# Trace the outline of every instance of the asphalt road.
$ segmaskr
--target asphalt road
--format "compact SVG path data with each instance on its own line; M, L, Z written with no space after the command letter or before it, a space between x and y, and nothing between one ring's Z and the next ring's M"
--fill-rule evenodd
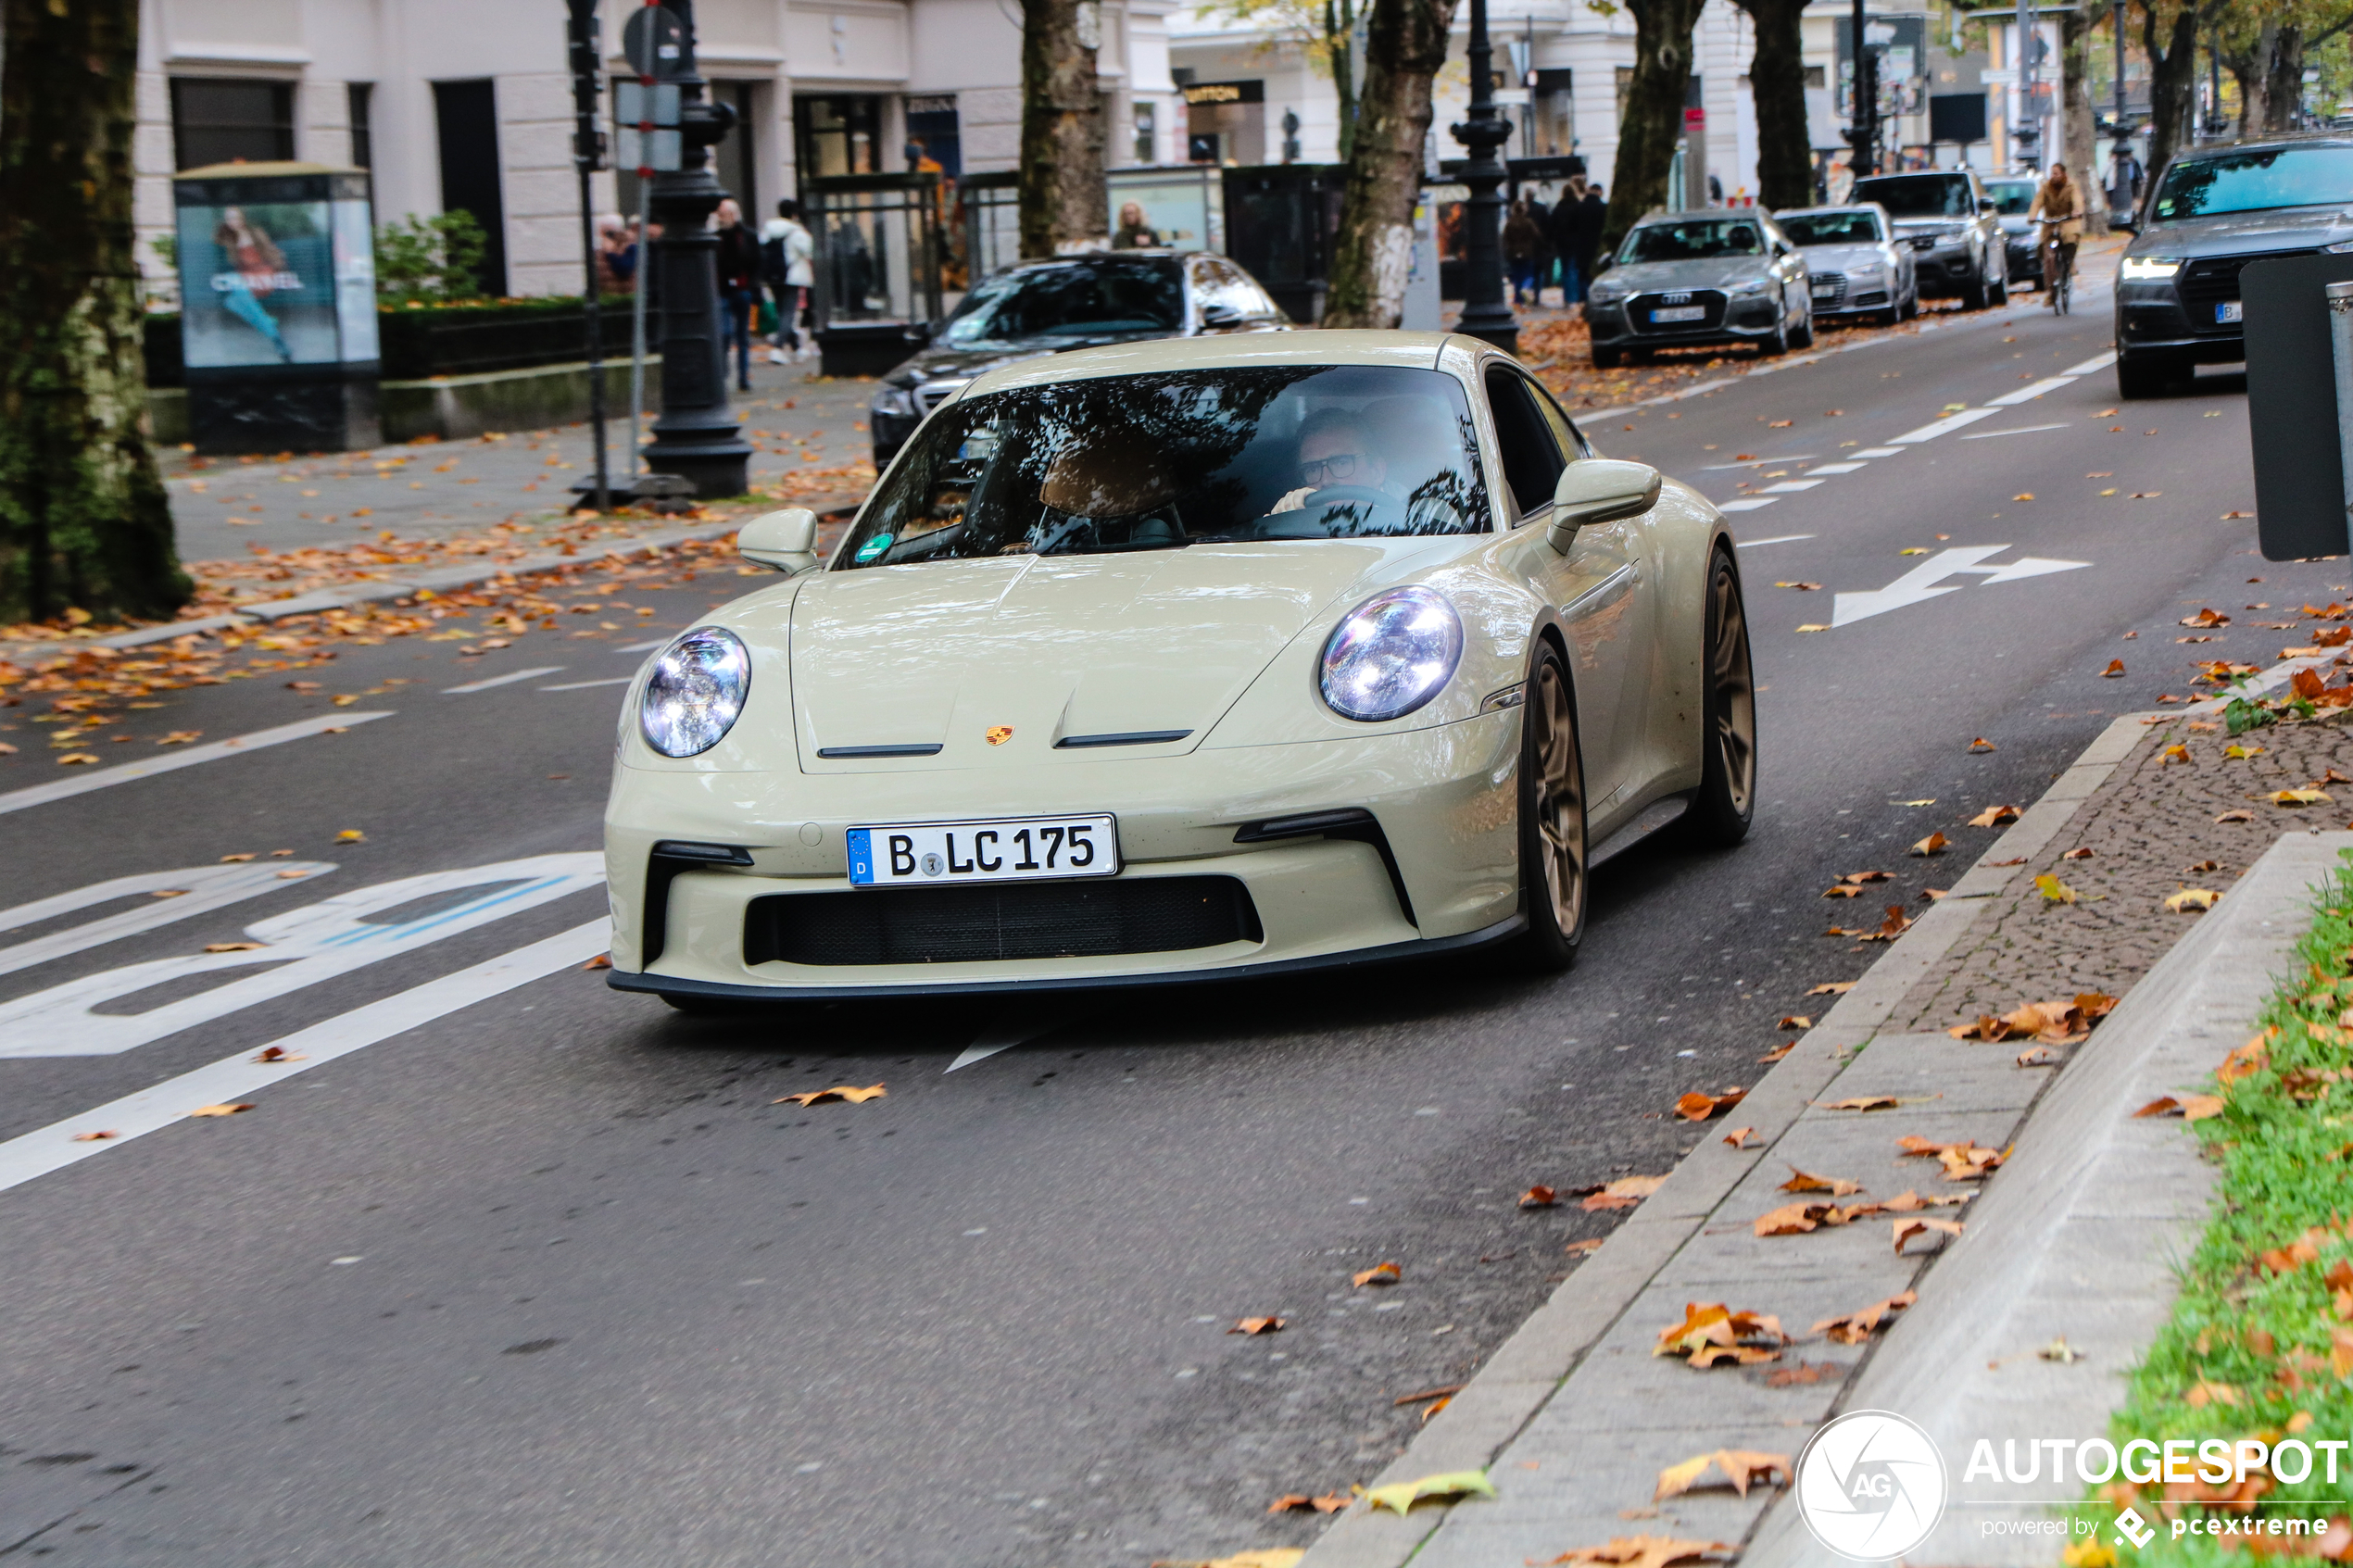
M29 721L44 699L1 710L0 884L16 908L125 876L177 886L238 852L251 884L158 902L150 892L8 925L0 990L0 1554L62 1565L852 1564L1136 1567L1310 1538L1312 1515L1266 1516L1273 1498L1368 1480L1418 1423L1396 1397L1461 1381L1575 1267L1563 1244L1604 1232L1612 1216L1515 1208L1520 1191L1663 1171L1701 1134L1664 1114L1680 1092L1746 1084L1812 985L1857 976L1875 950L1820 934L1949 882L1987 838L1971 813L2032 798L2112 716L2188 690L2197 659L2268 663L2294 633L2248 624L2347 591L2344 560L2281 566L2254 557L2252 508L2243 382L2222 376L2161 403L2119 405L2103 370L1923 441L1894 440L2102 355L2109 320L2098 298L2064 321L2028 303L2002 318L1837 354L1593 428L1604 451L1655 460L1723 501L1861 461L1737 515L1760 667L1764 782L1757 831L1730 854L1650 844L1603 869L1583 959L1554 982L1437 969L1108 1001L1067 1016L1016 1005L842 1006L761 1021L690 1022L576 968L603 897L560 856L594 850L616 694L642 642L736 590L732 577L629 593L648 626L469 656L415 638L342 649L332 665L168 695L107 761L184 727L215 740L308 719L348 727L19 809L7 793L62 778ZM220 974L113 971L244 939L251 923L406 878L472 872L384 894L294 962L234 971L236 1008L197 1000ZM138 1131L136 1094L250 1101L252 1110L78 1146L73 1130ZM87 976L104 1024L31 1015L20 998ZM67 932L115 913L165 922L72 952ZM1833 876L1891 870L1884 898L1825 903ZM787 1092L886 1083L867 1104L776 1105ZM2214 643L2181 645L2179 620L2208 605L2233 617ZM1348 1276L1391 1259L1403 1283L1360 1292ZM501 977L474 968L531 944L537 964ZM975 1040L1036 1037L950 1073ZM1237 1317L1287 1317L1280 1335L1227 1336ZM1901 853L1933 829L1956 841L1939 861ZM516 669L551 672L445 696Z

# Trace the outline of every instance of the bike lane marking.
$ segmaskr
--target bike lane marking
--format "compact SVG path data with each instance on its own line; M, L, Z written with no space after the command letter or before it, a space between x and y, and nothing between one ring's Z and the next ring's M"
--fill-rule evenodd
M390 710L328 714L206 745L80 774L47 784L0 794L0 815L155 775L393 716Z
M466 695L528 680L560 671L564 666L527 668L444 689L442 695Z
M198 1108L233 1103L289 1078L567 968L575 968L608 948L610 939L610 918L600 917L579 926L253 1047L59 1122L0 1143L0 1191L5 1191L185 1119ZM82 1135L101 1133L107 1136L77 1142Z

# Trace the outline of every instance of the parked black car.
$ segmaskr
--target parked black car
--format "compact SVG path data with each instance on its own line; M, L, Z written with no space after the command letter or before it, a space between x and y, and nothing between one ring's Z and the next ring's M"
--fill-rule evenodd
M2118 389L2124 398L2151 397L2190 379L2197 363L2239 362L2245 356L2239 272L2251 260L2353 249L2353 136L2326 135L2247 142L2187 151L2170 161L2145 206L2142 229L2122 253L2115 298Z
M2039 289L2043 284L2043 258L2039 237L2039 225L2027 220L2039 182L2032 176L1995 176L1983 179L1983 189L1995 206L1995 217L2005 238L2007 284L2030 283Z
M1972 310L2007 301L2007 269L2004 238L1991 201L1972 170L1947 169L1872 177L1854 182L1849 203L1876 202L1886 209L1913 247L1919 291L1923 297L1957 295Z
M1291 330L1292 322L1252 276L1229 259L1216 254L1139 250L1059 257L1019 264L982 281L951 313L931 344L885 377L869 408L875 467L884 469L932 408L983 372L1014 361L1114 343L1214 333Z

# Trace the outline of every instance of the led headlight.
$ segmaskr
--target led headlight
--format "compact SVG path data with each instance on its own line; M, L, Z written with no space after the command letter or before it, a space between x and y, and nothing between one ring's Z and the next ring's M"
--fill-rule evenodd
M912 389L886 383L878 389L870 405L872 412L885 415L905 417L915 413Z
M1766 294L1771 285L1769 280L1751 279L1731 285L1728 292L1733 297L1751 297Z
M693 757L710 749L724 737L740 713L749 687L749 653L739 639L723 628L704 627L688 631L673 641L658 658L640 698L639 727L644 738L658 753L673 758Z
M1615 303L1621 299L1626 292L1625 285L1616 281L1604 280L1593 282L1588 290L1588 298L1601 303Z
M1327 638L1321 659L1321 691L1327 705L1342 717L1368 722L1396 719L1417 709L1442 690L1458 666L1465 637L1458 615L1443 596L1428 587L1409 586L1375 596L1351 612Z
M2120 268L2120 279L2126 282L2153 282L2172 278L2179 270L2183 262L2178 258L2157 257L2125 257Z
M1876 280L1881 276L1885 269L1882 262L1875 260L1856 263L1849 270L1850 278L1857 280Z

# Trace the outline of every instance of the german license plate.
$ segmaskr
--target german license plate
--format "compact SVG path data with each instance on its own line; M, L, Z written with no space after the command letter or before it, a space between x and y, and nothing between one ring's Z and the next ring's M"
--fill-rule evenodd
M860 888L1114 875L1120 870L1115 818L1093 815L855 826L847 831L850 882Z
M1816 298L1835 296L1839 291L1838 285L1831 283L1818 283L1813 284L1812 293Z
M1704 306L1681 306L1655 308L1650 312L1650 320L1655 324L1704 320L1706 311Z
M2219 302L2215 307L2215 319L2218 324L2232 323L2243 323L2243 302L2239 301Z

